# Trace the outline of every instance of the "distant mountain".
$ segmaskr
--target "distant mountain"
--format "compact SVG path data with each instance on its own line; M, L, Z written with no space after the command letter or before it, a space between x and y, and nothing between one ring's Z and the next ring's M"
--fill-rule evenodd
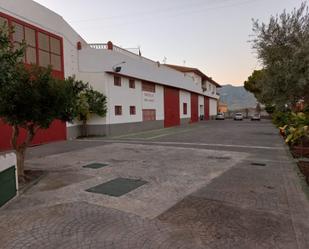
M225 85L222 85L222 88L218 88L218 93L220 93L220 100L223 102L228 104L229 111L230 110L235 110L247 108L252 108L256 107L257 100L256 99L253 94L252 95L249 91L248 93L243 86L233 86L229 84Z

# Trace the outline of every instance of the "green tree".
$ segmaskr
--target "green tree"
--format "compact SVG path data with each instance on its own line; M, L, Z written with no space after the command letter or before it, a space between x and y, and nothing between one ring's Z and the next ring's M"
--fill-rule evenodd
M253 73L251 78L248 79L249 83L246 84L246 89L254 93L260 102L269 105L275 104L277 109L283 109L286 104L291 108L302 98L308 105L309 97L309 11L304 2L299 9L294 9L290 14L285 11L281 14L270 18L269 23L261 23L257 20L253 20L253 25L254 39L252 40L253 48L256 52L263 68L261 73Z
M87 126L87 122L91 116L93 114L97 115L101 117L105 117L106 115L107 110L106 101L106 96L103 94L99 92L94 90L90 87L89 87L87 83L87 88L82 91L79 96L78 101L78 118L83 124L83 129L82 135L84 136L88 136Z
M52 77L51 69L42 68L32 65L26 68L21 60L25 50L22 43L20 49L14 50L9 39L10 33L6 28L0 28L0 118L7 124L12 126L13 130L11 139L11 143L16 152L17 162L17 170L20 181L25 181L24 166L25 152L35 135L39 129L47 129L55 119L66 121L71 121L77 116L77 97L84 86L75 83L74 77L66 80L58 80ZM23 142L18 139L22 129L25 129L27 134Z

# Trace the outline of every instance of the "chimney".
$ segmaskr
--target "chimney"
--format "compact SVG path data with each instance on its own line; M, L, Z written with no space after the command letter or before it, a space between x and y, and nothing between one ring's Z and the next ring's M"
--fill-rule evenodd
M110 40L109 42L108 40L107 45L108 50L113 50L113 44Z

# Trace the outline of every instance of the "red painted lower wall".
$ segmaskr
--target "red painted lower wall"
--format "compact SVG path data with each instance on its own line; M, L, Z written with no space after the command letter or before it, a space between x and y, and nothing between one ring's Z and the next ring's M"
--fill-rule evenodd
M180 114L179 95L179 90L174 88L168 87L164 87L164 126L166 127L170 127L180 125Z
M198 95L194 93L191 93L191 123L198 122L199 119L198 114Z
M39 130L34 139L32 143L32 145L44 144L45 143L56 141L65 140L66 138L66 125L65 123L58 120L55 120L52 124L49 129L45 130ZM12 148L10 143L12 132L12 128L8 125L4 124L0 119L0 151L8 150ZM22 130L18 140L19 142L23 141L26 135L26 134L25 130Z
M210 115L208 114L210 113L209 110L209 97L204 97L204 112L205 118L204 116L205 120L209 120Z

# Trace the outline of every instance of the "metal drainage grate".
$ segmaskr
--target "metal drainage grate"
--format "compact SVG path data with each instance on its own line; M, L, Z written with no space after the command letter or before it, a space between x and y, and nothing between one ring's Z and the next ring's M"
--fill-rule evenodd
M84 168L99 169L100 168L108 166L108 164L98 163L92 163L84 166L82 167Z
M256 166L262 166L263 167L267 165L264 163L251 163L251 165Z
M85 191L89 192L102 194L117 197L124 195L147 183L146 181L137 179L119 178L117 178L110 181L96 186L88 189Z

